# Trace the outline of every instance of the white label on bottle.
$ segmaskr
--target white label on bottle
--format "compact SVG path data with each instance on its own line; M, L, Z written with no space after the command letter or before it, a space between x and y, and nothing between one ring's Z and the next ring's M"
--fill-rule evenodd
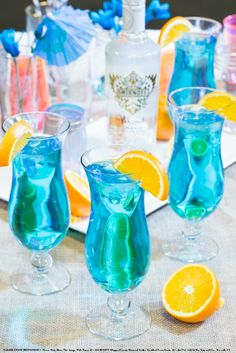
M132 115L134 115L138 112L147 107L148 101L149 98L154 91L156 91L157 81L157 74L151 74L143 76L138 75L135 71L133 71L126 76L111 74L109 74L109 84L113 93L114 100L118 103L119 107L127 112Z

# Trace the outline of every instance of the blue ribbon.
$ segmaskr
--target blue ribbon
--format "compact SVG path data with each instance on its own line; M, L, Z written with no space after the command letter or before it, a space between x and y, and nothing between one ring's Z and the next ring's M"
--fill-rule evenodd
M20 54L19 45L15 38L15 30L11 29L4 29L0 34L0 40L6 52L10 54L12 57L16 57Z

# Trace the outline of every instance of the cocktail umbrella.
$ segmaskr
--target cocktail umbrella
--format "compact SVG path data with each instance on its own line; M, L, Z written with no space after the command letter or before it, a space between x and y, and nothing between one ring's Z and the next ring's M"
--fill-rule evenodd
M49 11L36 30L35 33L36 38L33 50L34 54L42 58L51 66L64 66L75 60L87 51L89 45L94 34L94 27L90 19L87 11L77 10L74 9L70 6L65 6L58 9Z

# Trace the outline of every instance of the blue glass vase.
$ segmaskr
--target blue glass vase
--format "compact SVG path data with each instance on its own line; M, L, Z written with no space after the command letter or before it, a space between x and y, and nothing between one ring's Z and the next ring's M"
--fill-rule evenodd
M218 36L222 26L219 22L210 19L197 17L188 17L187 19L191 22L192 26L191 30L183 35L175 44L175 59L174 68L169 87L169 93L177 89L187 87L206 87L215 88L214 67L215 48Z

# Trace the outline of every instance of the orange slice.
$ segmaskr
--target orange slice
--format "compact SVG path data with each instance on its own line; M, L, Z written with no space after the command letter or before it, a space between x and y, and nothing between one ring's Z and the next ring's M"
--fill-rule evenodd
M126 174L130 174L131 178L136 181L140 181L142 188L157 197L161 200L167 199L169 190L169 184L167 174L164 168L159 160L154 156L150 153L144 151L134 150L135 151L130 151L124 154L118 159L115 162L113 167L122 173Z
M191 22L184 17L180 16L176 16L167 21L161 29L160 34L158 40L158 44L162 47L166 46L181 38L182 37L184 33L188 32L192 29L192 25Z
M182 267L173 274L166 283L162 292L162 302L167 312L178 320L191 323L195 323L203 321L210 317L214 312L222 307L224 302L220 297L220 286L217 277L210 269L205 266L197 264L192 264Z
M209 93L202 97L198 103L200 105L206 108L206 109L216 111L221 116L226 119L231 121L236 122L236 96L233 95L229 93L221 91L216 91Z
M6 166L10 165L10 164L15 157L27 143L28 139L32 136L33 132L33 128L32 127L28 122L24 120L20 120L11 126L7 131L2 140L0 144L0 166Z
M73 171L69 170L68 169L65 173L65 181L68 193L70 203L71 213L73 217L84 217L89 216L90 212L90 191L89 187L88 182L77 173Z

